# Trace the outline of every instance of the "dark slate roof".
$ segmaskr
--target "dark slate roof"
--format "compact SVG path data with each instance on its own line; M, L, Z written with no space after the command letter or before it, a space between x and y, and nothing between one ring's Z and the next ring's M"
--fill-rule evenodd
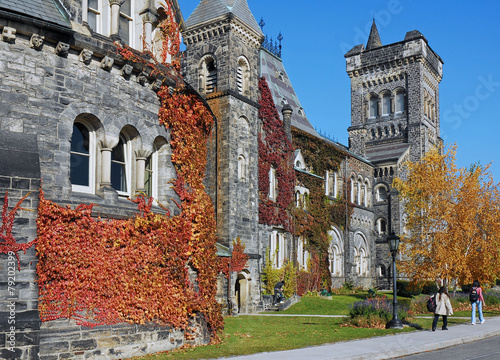
M371 29L366 48L366 50L369 50L383 46L382 45L382 43L375 23L375 19L373 19L373 21Z
M198 25L227 14L232 14L256 31L260 34L263 34L248 5L247 0L201 0L199 4L188 18L185 23L186 28Z
M398 161L401 157L410 146L408 143L390 143L388 144L383 144L371 147L367 147L365 150L366 157L373 163L378 163L386 161Z
M291 118L291 125L306 132L319 137L319 135L311 124L307 118L284 67L282 60L261 47L260 54L260 77L265 77L273 97L274 102L279 114L281 113L283 106L287 103L290 105L293 111ZM299 115L299 109L302 109L303 115ZM280 72L283 76L283 81L279 77ZM283 99L286 99L286 103L282 104Z
M0 0L0 9L5 10L41 20L51 23L59 25L64 27L71 28L69 17L64 8L58 0Z

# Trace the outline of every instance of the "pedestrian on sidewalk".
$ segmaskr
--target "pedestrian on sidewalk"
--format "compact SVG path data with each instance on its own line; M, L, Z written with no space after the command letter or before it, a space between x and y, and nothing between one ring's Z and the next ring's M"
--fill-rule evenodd
M484 303L484 299L480 285L479 280L474 280L471 290L469 294L469 298L471 302L472 307L471 320L471 324L475 326L476 320L476 305L478 310L480 324L483 324L485 321L483 315L482 308Z
M441 287L436 297L436 308L432 326L432 331L435 331L439 317L442 314L443 322L442 330L448 330L447 325L447 317L453 314L453 311L448 293L445 287Z

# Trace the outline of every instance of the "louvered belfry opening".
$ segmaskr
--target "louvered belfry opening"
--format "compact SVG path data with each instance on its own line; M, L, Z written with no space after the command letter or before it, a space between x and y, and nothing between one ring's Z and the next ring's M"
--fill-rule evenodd
M214 61L212 61L207 64L207 70L208 74L206 84L206 92L207 94L212 93L216 91L217 83L217 72Z

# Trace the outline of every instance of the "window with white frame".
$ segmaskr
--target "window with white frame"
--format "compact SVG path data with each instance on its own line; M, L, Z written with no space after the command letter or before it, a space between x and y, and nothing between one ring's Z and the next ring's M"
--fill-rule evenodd
M126 44L132 47L134 46L133 41L133 4L132 0L125 0L120 7L119 26L119 31L118 36L119 34L121 40Z
M113 188L121 195L130 196L130 185L131 163L131 146L123 134L120 134L119 143L113 148L111 156L111 183Z
M101 22L102 14L102 0L88 0L87 17L87 23L92 30L98 33L102 33L102 26Z
M310 257L309 253L306 249L306 244L303 236L301 236L298 241L297 254L297 260L299 267L299 269L307 271L308 269L308 265Z
M83 123L75 121L73 125L73 131L71 139L70 158L70 177L73 191L93 193L95 188L95 166L96 161L95 157L96 147L96 138L95 133L91 127Z
M327 171L326 174L326 178L325 195L333 197L337 197L337 172Z
M357 190L356 203L359 205L361 205L362 193L362 180L358 179L357 184Z
M355 195L356 197L355 188L355 182L354 178L351 178L350 186L351 194L351 202L354 203L355 201Z
M155 199L158 199L158 149L156 145L155 145L152 152L146 160L145 169L145 182L144 186L146 195Z
M360 251L360 274L363 275L367 275L368 273L368 260L366 250L363 248L361 248Z
M355 274L359 275L360 274L361 266L361 260L359 254L359 252L357 248L354 248L354 252L355 266L356 266L355 270Z
M278 269L282 267L284 263L286 251L285 244L285 238L283 233L276 231L272 231L269 237L269 256L271 257L271 261L274 267Z
M337 276L341 275L342 273L342 253L339 248L337 244L330 246L329 253L330 271L332 275Z
M269 172L269 198L272 200L276 200L277 196L277 185L276 172L275 168L271 166Z

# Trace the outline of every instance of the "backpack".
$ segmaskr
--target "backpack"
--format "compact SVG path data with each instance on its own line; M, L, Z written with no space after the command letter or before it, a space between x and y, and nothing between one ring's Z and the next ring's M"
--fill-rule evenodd
M437 306L436 301L436 294L433 294L427 301L427 307L428 311L434 313L436 309Z
M470 292L469 295L469 299L471 303L477 302L479 300L479 296L477 290L477 288L473 287Z

